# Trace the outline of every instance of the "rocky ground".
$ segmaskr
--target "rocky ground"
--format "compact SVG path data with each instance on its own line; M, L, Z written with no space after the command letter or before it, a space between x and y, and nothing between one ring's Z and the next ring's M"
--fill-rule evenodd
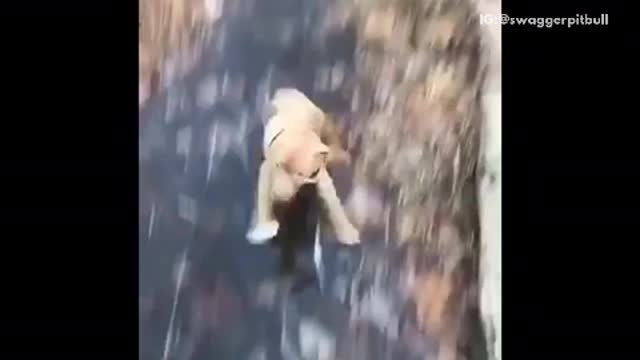
M486 326L490 333L490 351L499 359L499 302L486 294L499 294L499 268L484 260L482 282L479 271L481 249L485 260L499 254L499 234L492 233L496 209L482 204L480 232L476 190L480 183L483 200L499 187L499 170L494 167L497 150L491 146L481 153L481 134L496 139L494 122L483 122L482 102L492 115L500 99L485 87L484 31L477 24L477 8L467 1L379 1L282 0L267 2L255 0L200 1L205 16L173 16L181 21L169 29L191 29L197 35L165 37L171 39L194 38L187 50L151 51L154 61L141 62L141 101L140 124L140 315L140 358L293 359L482 359L486 351L479 313L479 292ZM276 87L296 86L337 119L354 158L353 166L334 172L341 196L364 233L362 246L350 248L338 245L327 227L319 226L320 253L314 261L314 241L318 210L312 194L293 208L285 233L268 246L250 246L244 238L253 205L265 105ZM163 26L148 27L141 47L182 49L182 45L163 45L150 34ZM476 177L479 161L486 169L481 179L493 179L488 186ZM500 72L488 66L490 79Z

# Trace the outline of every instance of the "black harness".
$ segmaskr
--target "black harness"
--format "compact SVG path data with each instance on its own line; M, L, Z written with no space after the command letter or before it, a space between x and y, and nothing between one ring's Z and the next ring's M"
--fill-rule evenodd
M277 133L276 134L273 138L272 138L267 147L270 147L275 141L285 130L286 129L282 129Z

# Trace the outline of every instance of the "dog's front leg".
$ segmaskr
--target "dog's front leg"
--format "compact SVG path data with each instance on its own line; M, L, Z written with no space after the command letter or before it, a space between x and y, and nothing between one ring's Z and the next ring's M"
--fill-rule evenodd
M329 155L327 161L330 167L336 165L346 165L350 164L351 160L349 153L345 150L341 140L341 133L334 121L330 116L326 116L323 121L320 135L321 139L329 148Z
M355 244L360 242L359 237L359 232L352 224L349 220L337 194L333 181L325 168L322 168L318 175L317 189L319 197L324 205L329 221L333 227L339 241L344 244L350 245Z
M265 160L262 163L259 170L257 195L256 204L256 222L254 227L247 233L247 238L251 243L260 244L265 242L276 236L279 228L279 224L274 215L273 210L273 202L272 191L273 173L272 164Z

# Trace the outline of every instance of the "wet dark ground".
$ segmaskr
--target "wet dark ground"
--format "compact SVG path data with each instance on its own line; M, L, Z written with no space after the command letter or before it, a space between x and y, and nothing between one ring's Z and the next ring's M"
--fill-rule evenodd
M340 94L348 85L333 87L334 91L318 85L318 69L341 63L348 74L354 47L352 34L341 34L319 39L313 30L323 8L314 1L280 0L274 1L241 2L232 15L224 15L215 28L198 67L147 103L140 116L140 227L139 234L140 359L257 359L412 359L431 353L429 344L402 345L396 333L402 322L394 312L394 296L387 294L369 295L372 324L356 331L349 326L355 310L354 300L365 275L359 274L363 248L339 246L330 236L321 235L322 262L314 262L314 239L318 212L313 192L304 195L287 216L288 222L279 238L264 246L250 245L245 239L254 203L265 104L273 90L282 86L296 86L328 111L348 107Z
M347 310L338 302L321 294L318 272L313 260L313 242L317 212L313 196L306 196L287 218L291 220L279 238L266 246L252 246L244 239L253 207L262 132L262 108L271 91L278 86L295 86L308 93L312 87L314 62L326 60L318 56L312 59L305 55L306 30L310 29L310 18L316 10L311 2L279 1L248 4L249 12L226 17L218 24L199 64L195 69L147 104L140 116L140 328L140 359L305 359L325 358L322 354L312 354L319 345L330 358L335 351L335 331L343 327L345 318L330 319ZM327 320L316 314L322 307L329 308ZM301 337L316 344L300 345ZM326 245L325 255L336 250Z

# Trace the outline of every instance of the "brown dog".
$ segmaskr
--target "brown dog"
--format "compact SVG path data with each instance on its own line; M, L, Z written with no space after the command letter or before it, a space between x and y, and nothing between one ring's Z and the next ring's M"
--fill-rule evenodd
M271 103L275 112L266 125L263 147L265 159L260 167L256 210L256 224L246 236L251 243L263 243L274 237L280 226L273 213L274 202L290 202L303 184L315 184L320 198L339 241L346 244L353 244L359 242L359 233L348 219L336 191L331 178L327 171L327 166L350 162L349 154L342 148L338 133L328 117L300 91L290 88L282 88L277 91Z

